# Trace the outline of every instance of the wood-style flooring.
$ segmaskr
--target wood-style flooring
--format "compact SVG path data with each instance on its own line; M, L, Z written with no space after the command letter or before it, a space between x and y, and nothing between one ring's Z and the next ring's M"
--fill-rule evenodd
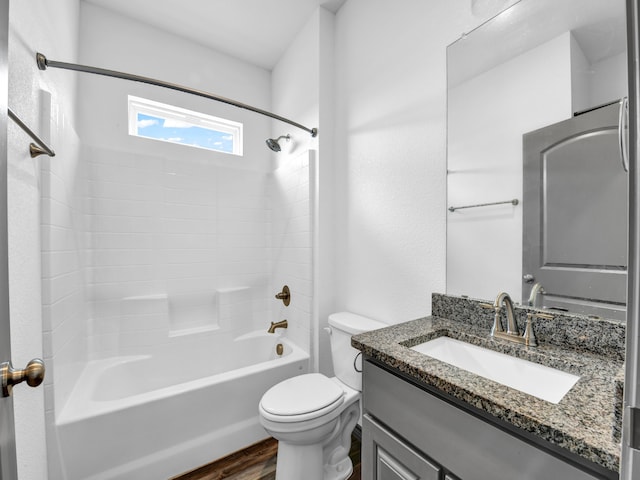
M277 448L277 440L269 438L225 457L191 471L172 478L172 480L275 480ZM348 480L361 480L360 465L360 440L353 435L350 454L354 467L354 471Z

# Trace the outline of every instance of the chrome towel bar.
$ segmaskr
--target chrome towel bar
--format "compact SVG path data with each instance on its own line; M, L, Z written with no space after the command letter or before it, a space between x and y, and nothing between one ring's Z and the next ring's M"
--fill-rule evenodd
M495 202L478 204L455 207L452 206L447 209L451 212L455 212L457 210L471 208L490 206L497 205L506 204L519 205L519 199L511 199L513 200Z
M29 145L30 155L32 159L40 155L45 154L51 157L55 156L55 153L52 148L42 141L39 136L32 131L9 107L8 110L8 116L24 131L33 139L36 144L32 143Z

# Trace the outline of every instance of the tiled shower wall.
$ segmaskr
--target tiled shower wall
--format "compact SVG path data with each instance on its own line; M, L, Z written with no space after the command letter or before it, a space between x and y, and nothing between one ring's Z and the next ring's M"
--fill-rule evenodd
M313 256L313 236L315 168L315 151L306 151L295 155L289 155L274 173L273 178L271 222L272 272L270 276L272 292L279 292L283 285L289 285L291 292L291 304L287 307L276 300L272 321L287 319L289 323L287 334L296 344L310 351L312 332Z
M312 205L310 198L314 172L309 163L311 151L292 156L272 173L226 167L197 160L162 158L87 146L80 148L79 164L53 166L43 172L43 287L46 317L53 327L44 340L55 369L72 373L55 383L56 411L63 406L85 361L121 354L153 353L155 347L174 341L185 341L220 332L241 334L252 330L266 330L270 322L288 318L291 327L283 333L305 349L310 349L312 273ZM285 283L292 288L292 304L287 308L273 297Z
M173 159L88 148L84 156L89 165L85 201L87 236L86 262L89 297L92 307L89 342L91 357L111 356L126 353L136 353L179 336L214 332L221 327L222 304L242 297L242 313L228 329L246 332L266 323L269 256L268 243L269 224L268 175L262 172L229 168L186 159Z
M84 237L81 200L76 194L82 181L84 166L79 154L80 144L74 130L68 124L63 132L67 148L71 150L61 161L57 158L45 158L41 164L41 250L42 284L43 349L47 372L45 383L45 405L48 424L53 420L54 406L62 407L84 366L87 356L86 336L88 315L86 305L85 273L82 266L82 256Z

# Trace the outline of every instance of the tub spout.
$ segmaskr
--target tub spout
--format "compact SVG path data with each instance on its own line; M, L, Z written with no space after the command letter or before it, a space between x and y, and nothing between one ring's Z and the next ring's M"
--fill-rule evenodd
M288 322L286 319L278 322L271 322L271 325L268 330L268 333L275 333L276 328L288 328Z

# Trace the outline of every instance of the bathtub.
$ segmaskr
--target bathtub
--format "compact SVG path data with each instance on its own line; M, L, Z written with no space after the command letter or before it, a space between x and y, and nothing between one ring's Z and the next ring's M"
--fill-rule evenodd
M283 379L308 372L309 355L284 338L259 331L231 339L221 335L198 340L207 344L194 348L193 342L175 342L165 345L154 354L103 359L89 362L85 368L56 422L60 455L67 480L152 480L165 479L205 464L268 436L258 422L258 402L266 390ZM281 357L276 354L276 343L282 343L285 348Z

